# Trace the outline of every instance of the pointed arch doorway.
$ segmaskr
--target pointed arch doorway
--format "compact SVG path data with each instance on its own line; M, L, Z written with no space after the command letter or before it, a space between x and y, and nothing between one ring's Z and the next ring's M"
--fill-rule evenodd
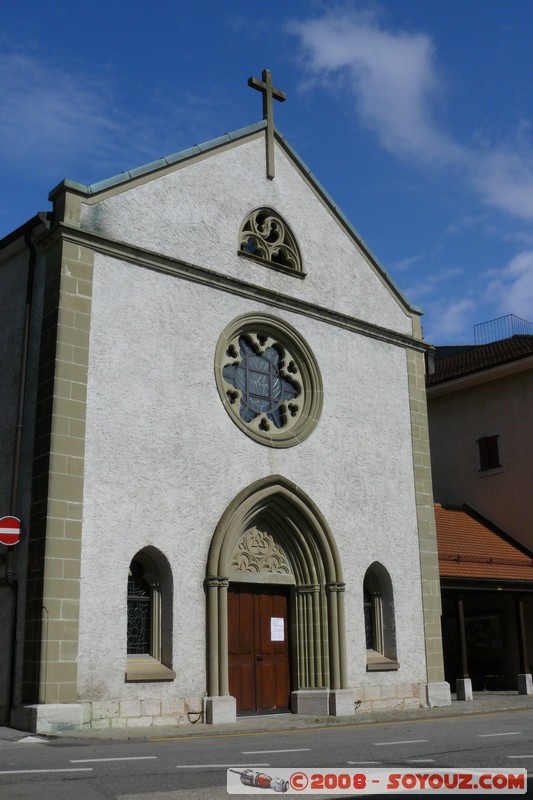
M292 711L302 711L302 697L313 698L318 702L317 710L327 713L329 694L346 687L344 588L340 559L331 531L317 507L300 488L280 476L272 476L256 482L240 493L225 511L216 529L210 547L206 570L207 624L208 709L233 707L257 712L290 707ZM216 714L207 712L207 721L216 721ZM307 706L304 713L315 713Z

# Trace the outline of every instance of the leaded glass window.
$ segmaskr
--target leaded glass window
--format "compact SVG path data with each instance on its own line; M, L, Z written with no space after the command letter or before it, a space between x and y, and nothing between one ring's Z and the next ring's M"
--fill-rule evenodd
M301 391L297 384L290 380L282 371L283 351L277 346L271 345L262 351L253 345L252 340L242 335L238 340L240 359L223 367L223 378L240 393L239 414L247 424L262 414L264 419L273 423L276 428L282 428L291 413L296 413L298 406L290 402L297 399Z
M365 630L366 648L367 650L374 649L374 640L372 602L372 598L369 591L365 587L364 592L364 618Z
M394 604L391 578L385 567L378 562L374 562L366 571L363 584L363 600L365 635L365 639L367 654L367 670L372 671L392 669L397 669Z
M132 655L150 654L151 634L151 591L150 586L143 576L143 567L139 562L133 561L130 567L130 574L128 578L127 617L127 654Z
M259 313L245 314L231 322L220 336L215 355L215 375L218 389L226 411L238 427L257 442L276 447L290 447L303 441L312 432L320 417L323 396L320 372L312 351L301 335L284 320Z

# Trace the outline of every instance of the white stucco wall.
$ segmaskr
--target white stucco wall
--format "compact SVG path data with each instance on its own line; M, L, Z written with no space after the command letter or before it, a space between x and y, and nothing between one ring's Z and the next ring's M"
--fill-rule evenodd
M265 178L265 143L262 135L257 138L238 143L232 148L212 153L209 157L177 167L174 172L121 192L94 204L82 206L81 224L83 228L182 260L346 314L410 335L412 331L411 319L351 239L341 229L339 224L294 166L282 148L276 145L276 177L272 181ZM300 246L306 279L300 282L237 255L241 223L251 211L262 206L271 207L281 214L290 226Z
M79 669L79 693L83 700L139 696L140 687L124 683L126 655L126 579L131 557L149 544L162 551L172 566L174 583L173 684L142 684L142 696L202 696L205 691L205 604L203 584L209 542L221 515L238 492L257 479L278 473L299 485L319 507L333 532L343 563L346 592L348 673L350 686L419 682L426 678L405 350L295 314L278 314L273 308L96 254L95 259L89 363L83 524ZM256 443L239 430L223 408L214 380L214 352L220 333L234 317L249 311L261 311L284 318L302 334L315 354L324 383L324 406L319 424L305 443L279 451ZM367 674L361 584L367 567L377 559L390 573L394 591L399 672ZM235 271L251 268L226 254L229 240L233 253L241 216L255 204L251 197L217 229L228 240L211 247L212 234L202 237L201 227L193 232L206 249L204 261ZM397 305L379 293L381 285L365 266L367 276L351 252L353 266L347 285L358 288L357 302L375 322L383 311L391 322ZM349 249L348 245L330 280L320 277L331 302L340 302L341 290L335 286ZM153 185L135 191L133 201L148 209L154 204L144 193L156 191ZM126 208L110 214L115 235ZM180 240L180 257L192 251L192 238ZM158 227L165 249L170 249L171 237ZM169 198L172 213L179 219L180 204ZM151 232L147 230L138 235L147 247ZM280 201L264 199L285 213ZM175 224L171 234L176 237L184 226ZM292 280L266 271L273 280ZM314 270L309 249L309 277Z

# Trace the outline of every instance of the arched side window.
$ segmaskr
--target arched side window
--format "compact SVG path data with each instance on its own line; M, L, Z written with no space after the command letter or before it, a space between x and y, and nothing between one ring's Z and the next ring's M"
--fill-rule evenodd
M260 261L273 268L298 277L305 277L303 270L300 252L296 240L290 228L280 215L271 209L262 207L254 210L246 218L241 226L239 242L239 254Z
M174 680L176 674L171 670L172 647L172 576L167 560L154 548L146 548L135 555L130 564L127 582L127 658L126 681Z
M381 564L374 562L368 569L365 575L363 586L363 601L367 664L367 671L394 670L400 668L397 659L394 608L392 585L389 574Z

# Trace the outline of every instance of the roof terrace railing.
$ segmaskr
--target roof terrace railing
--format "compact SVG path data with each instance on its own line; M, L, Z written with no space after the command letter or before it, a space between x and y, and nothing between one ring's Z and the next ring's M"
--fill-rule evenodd
M512 314L509 314L474 326L475 345L486 344L508 338L514 335L533 335L533 323Z

